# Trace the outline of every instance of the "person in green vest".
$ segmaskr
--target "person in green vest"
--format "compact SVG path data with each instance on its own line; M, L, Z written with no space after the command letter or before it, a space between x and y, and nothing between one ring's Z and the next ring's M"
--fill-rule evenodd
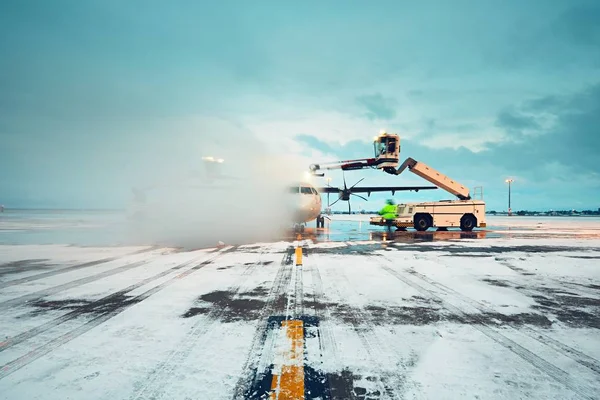
M387 230L391 232L391 227L392 227L397 216L397 208L394 201L392 199L388 199L385 206L379 211L379 215L381 215L386 221Z

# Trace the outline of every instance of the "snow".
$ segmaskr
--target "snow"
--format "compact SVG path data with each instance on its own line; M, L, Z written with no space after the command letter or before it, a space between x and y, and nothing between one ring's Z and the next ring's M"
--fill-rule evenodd
M324 292L331 296L332 301L359 307L363 307L367 305L379 305L400 304L405 300L418 295L417 291L405 285L398 286L397 282L389 279L385 274L381 274L377 267L380 260L372 257L351 256L357 257L359 262L352 262L352 258L345 256L320 256L319 263L322 274L328 284L324 288Z
M142 261L147 262L138 267L70 289L62 291L55 295L48 296L44 299L50 301L78 299L85 297L88 300L96 300L115 292L174 267L186 263L198 263L210 258L210 253L201 250L182 254L163 254L159 257L150 256ZM141 286L127 294L134 296L144 292L154 285L159 284L169 279L179 271L176 270L160 279ZM160 251L155 254L161 254Z
M439 336L426 338L428 344L419 355L418 361L409 373L409 389L405 394L406 398L427 399L475 398L532 398L557 399L576 398L561 386L555 384L533 367L500 346L489 342L485 336L468 328L454 328L442 329L443 333Z
M589 250L600 249L600 237L585 238L581 238L576 235L571 235L565 238L555 238L537 237L532 235L526 238L505 236L497 238L489 238L484 240L472 239L463 239L444 242L440 241L430 242L429 244L433 246L437 246L443 243L450 246L479 247L486 248L492 246L514 247L527 246L544 246L561 247L568 251L574 248L580 247Z
M88 262L110 257L121 257L127 254L145 250L151 248L151 246L134 246L112 247L79 247L68 245L6 245L0 244L0 262L6 263L23 260L34 259L44 259L51 260L57 264L72 264Z
M519 398L559 399L593 398L597 394L600 371L600 319L600 239L572 234L567 237L501 237L481 239L386 242L367 240L365 231L359 239L282 241L253 243L231 248L184 251L143 246L117 247L87 247L48 245L0 246L0 263L43 258L51 267L26 274L19 271L0 272L1 283L108 257L115 260L0 288L0 399L128 398L231 399L237 384L252 376L245 366L257 364L261 373L274 364L273 375L278 373L283 365L297 364L312 369L337 388L338 399L351 397L350 393L366 393L375 398L386 398L386 393L409 399L483 398L488 399ZM113 315L85 311L60 323L51 322L77 308L39 307L32 303L2 306L22 297L39 295L44 302L75 300L92 302L131 287L126 299L142 298L139 302L116 304ZM269 317L286 317L305 320L303 363L295 357L285 326L272 326L261 335ZM291 245L307 248L301 267L285 261L285 254ZM48 328L4 350L2 341L46 324ZM552 219L543 222L546 231L568 232L568 228ZM141 265L107 276L93 277L134 262ZM23 366L12 371L13 360L20 360ZM527 230L529 221L514 220ZM595 232L594 223L584 228Z
M542 230L569 229L579 229L595 231L600 231L600 217L594 216L579 216L575 217L571 216L560 217L542 216L513 216L508 217L504 216L487 216L486 219L489 225L500 227L510 227L533 228Z
M273 243L264 243L244 244L239 246L240 249L253 249L261 251L269 250L270 251L281 251L285 250L289 247L290 243L285 241L281 241Z
M52 290L52 288L58 286L66 280L72 282L80 279L84 279L93 275L108 273L112 270L119 276L120 270L115 269L129 265L142 265L142 263L161 256L165 250L153 250L153 251L137 254L129 254L114 260L99 264L89 268L78 269L37 280L34 280L21 285L14 285L4 288L0 294L0 307L3 302L22 296L31 295L46 290ZM6 282L10 284L10 279Z

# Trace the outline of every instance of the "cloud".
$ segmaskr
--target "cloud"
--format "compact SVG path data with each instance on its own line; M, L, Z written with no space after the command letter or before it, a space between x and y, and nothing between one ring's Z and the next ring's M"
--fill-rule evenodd
M531 112L550 112L555 113L560 111L560 108L562 108L565 100L561 97L556 95L551 95L525 101L521 108L526 111Z
M326 154L336 154L337 150L331 145L313 136L304 134L299 134L294 139L298 142L305 144L311 148L319 151Z
M514 70L518 68L521 75L526 68L535 71L550 71L555 74L559 71L570 73L573 79L577 79L576 75L583 76L594 73L600 62L600 52L595 51L600 43L600 29L597 22L600 17L600 7L596 1L583 0L577 2L555 3L550 8L547 1L537 5L530 2L521 12L514 14L517 17L505 22L508 32L502 41L493 49L489 49L484 53L489 66L493 65L500 66L507 70ZM541 8L545 18L539 18ZM538 6L543 5L543 9Z
M381 124L345 112L333 111L316 107L311 108L297 107L292 113L285 109L280 113L277 104L269 102L272 106L268 118L261 115L240 118L245 127L266 143L275 143L280 144L287 139L302 135L309 135L329 142L342 144L354 140L369 140L382 128ZM294 148L287 148L289 152Z
M356 99L358 103L366 108L368 112L365 116L372 120L380 119L387 120L393 119L396 115L396 108L397 102L392 98L387 98L378 93L377 94L361 96Z
M600 137L597 133L597 126L600 126L600 83L590 86L578 93L549 101L545 98L532 100L538 107L539 115L551 114L554 118L554 125L541 134L531 138L528 142L521 144L506 143L497 145L492 151L504 154L511 160L519 165L528 165L535 169L537 165L544 165L551 162L558 162L571 173L579 174L586 173L600 173L600 165L597 161L600 150ZM517 124L503 126L508 129L515 128L518 123L522 123L519 127L536 127L529 120L522 121L517 119ZM559 109L554 106L559 102L564 106ZM546 102L546 109L541 105Z
M517 132L521 131L525 129L539 129L539 126L535 119L530 116L527 116L517 112L509 110L504 110L499 113L497 120L497 125L510 131Z
M600 192L600 165L597 158L600 153L600 137L597 133L597 128L600 124L600 83L590 86L578 93L552 97L532 98L509 110L500 110L497 119L498 125L508 133L507 140L495 143L487 143L486 148L477 153L465 147L448 145L437 148L423 145L415 138L401 138L402 147L401 160L410 156L425 163L470 187L484 186L490 209L504 209L504 179L509 176L515 178L515 187L518 207L536 209L564 207L568 208L580 200L586 207L597 208L595 200ZM337 154L341 159L353 157L361 158L369 156L370 150L363 142L355 141L336 148ZM381 175L375 178L378 184L387 184L407 182L409 173L396 177ZM539 134L521 137L517 142L510 136L527 129L537 130ZM544 118L548 114L552 114L554 123L547 129L536 121ZM323 149L329 145L314 138L309 141L305 136L304 141ZM428 195L438 198L448 197L436 191ZM417 181L410 179L411 184L424 184L420 177ZM564 105L557 109L556 104Z
M0 187L13 198L62 205L120 204L131 183L197 169L198 157L205 152L222 152L227 161L267 153L269 162L280 156L293 168L292 176L310 163L337 156L363 157L372 155L370 138L382 129L400 133L407 153L430 161L433 166L474 184L481 182L493 187L494 178L510 174L540 187L568 181L572 196L585 196L597 172L596 154L597 92L591 84L597 81L600 54L598 50L597 1L502 3L439 2L433 11L428 4L386 1L386 7L330 1L319 5L283 2L208 4L188 2L177 8L157 2L71 2L59 0L33 8L15 2L0 12ZM388 183L387 177L372 170L368 178ZM246 169L244 162L227 168ZM236 145L245 151L230 150Z
M565 11L550 24L553 32L558 36L566 40L571 44L588 47L593 49L600 45L600 25L598 22L600 19L600 5L596 2L592 2L588 4L578 4L573 6Z

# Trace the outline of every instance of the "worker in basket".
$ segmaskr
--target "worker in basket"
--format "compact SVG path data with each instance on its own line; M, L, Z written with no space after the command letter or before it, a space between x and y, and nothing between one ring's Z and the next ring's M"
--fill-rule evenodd
M379 215L380 215L386 220L386 224L388 232L391 232L391 228L394 224L394 220L395 220L397 216L396 212L397 208L394 201L392 199L388 199L385 206L379 211Z

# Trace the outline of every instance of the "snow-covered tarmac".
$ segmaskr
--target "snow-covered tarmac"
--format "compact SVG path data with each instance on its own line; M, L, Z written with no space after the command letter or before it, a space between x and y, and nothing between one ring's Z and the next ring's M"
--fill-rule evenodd
M453 232L434 232L422 236L400 231L395 238L382 237L382 229L367 229L362 221L334 217L329 233L310 235L301 239L193 250L138 246L82 247L63 245L0 245L0 399L266 399L270 398L291 399L600 399L600 225L586 222L585 227L559 224L564 220L550 218L502 227L508 220L498 219L491 231L468 236Z

